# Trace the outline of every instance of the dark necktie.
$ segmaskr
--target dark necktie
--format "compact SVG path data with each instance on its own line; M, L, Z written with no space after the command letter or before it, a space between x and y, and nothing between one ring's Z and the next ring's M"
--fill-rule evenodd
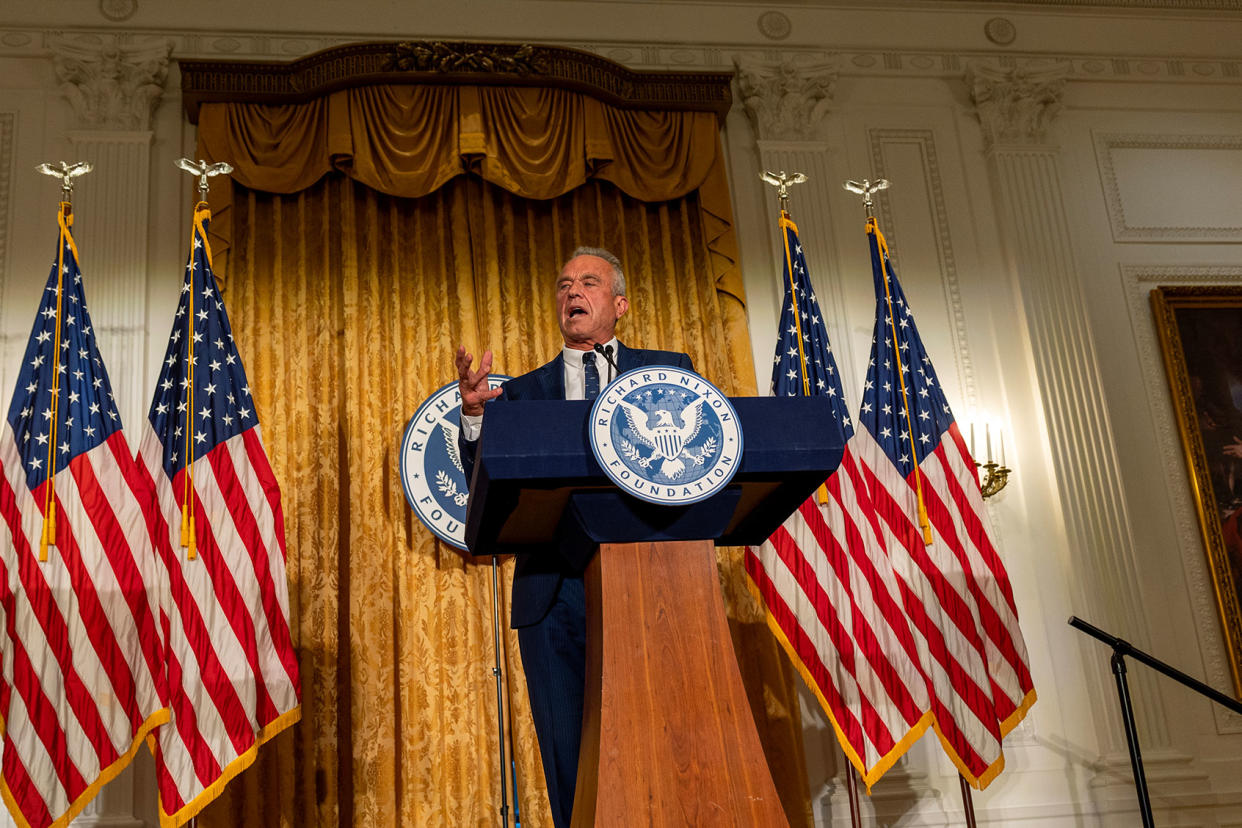
M591 352L587 352L582 355L584 374L584 399L589 400L593 400L598 397L600 389L600 376L595 361L595 354Z

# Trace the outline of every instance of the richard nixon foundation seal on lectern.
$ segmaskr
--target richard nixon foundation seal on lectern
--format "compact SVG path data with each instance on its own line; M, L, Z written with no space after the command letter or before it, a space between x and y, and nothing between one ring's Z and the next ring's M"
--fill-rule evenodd
M690 504L709 498L727 486L737 469L742 454L743 440L738 416L727 397L706 379L691 371L673 367L644 367L620 375L598 396L592 409L588 430L593 453L604 472L621 490L651 503L674 505Z

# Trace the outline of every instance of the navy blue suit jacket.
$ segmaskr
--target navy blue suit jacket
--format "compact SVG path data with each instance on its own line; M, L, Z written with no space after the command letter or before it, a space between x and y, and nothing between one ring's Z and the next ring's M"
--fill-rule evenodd
M518 628L538 623L548 611L565 576L577 576L583 573L572 566L554 548L542 553L519 554L514 575L511 605L511 627ZM528 373L508 381L502 387L502 394L495 402L507 399L518 400L564 399L564 357L559 353L554 360ZM616 360L620 373L651 365L667 365L693 370L693 363L687 354L660 350L631 349L619 343ZM471 478L477 443L459 440L467 481Z

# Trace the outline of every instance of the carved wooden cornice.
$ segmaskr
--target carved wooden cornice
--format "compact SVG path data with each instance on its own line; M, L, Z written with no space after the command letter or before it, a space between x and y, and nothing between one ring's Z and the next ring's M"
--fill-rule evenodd
M350 44L329 49L289 62L212 60L180 60L183 105L191 123L197 123L200 105L207 102L298 103L344 88L377 84L429 83L444 84L549 86L583 92L614 106L637 109L712 111L722 122L730 107L732 72L637 71L592 54L568 48L500 43L435 41Z

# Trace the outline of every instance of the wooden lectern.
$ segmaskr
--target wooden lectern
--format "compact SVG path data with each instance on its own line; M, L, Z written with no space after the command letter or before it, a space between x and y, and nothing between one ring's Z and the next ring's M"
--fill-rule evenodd
M718 580L714 545L759 545L823 482L840 461L843 447L816 426L832 417L827 398L733 398L743 431L745 451L731 485L710 499L681 507L650 504L617 491L593 459L585 427L591 403L576 401L511 401L487 407L467 512L466 543L475 554L558 550L586 569L588 657L583 737L575 798L573 828L596 826L788 826L758 738L732 646Z

